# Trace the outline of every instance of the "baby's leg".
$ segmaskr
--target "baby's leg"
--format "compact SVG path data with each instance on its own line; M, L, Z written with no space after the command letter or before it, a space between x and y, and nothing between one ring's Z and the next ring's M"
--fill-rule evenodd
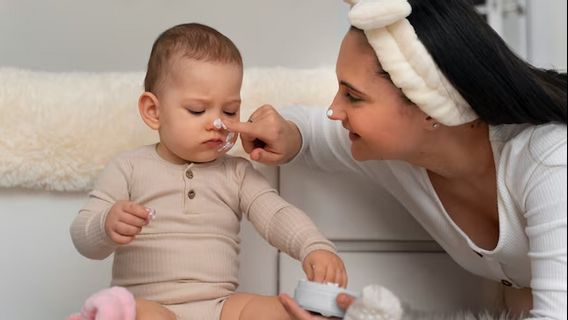
M136 299L136 320L176 320L176 317L174 313L158 303L151 301L140 299Z
M291 320L290 316L279 301L277 297L271 296L265 296L243 293L235 293L228 298L224 303L221 315L221 320Z

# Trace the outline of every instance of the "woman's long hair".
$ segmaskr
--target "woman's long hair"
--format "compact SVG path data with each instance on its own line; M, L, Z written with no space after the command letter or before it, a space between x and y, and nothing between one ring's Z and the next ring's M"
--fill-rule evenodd
M541 124L552 122L567 123L567 77L565 73L537 68L519 58L475 10L470 1L466 0L408 0L412 7L412 12L408 19L422 42L446 77L469 103L481 119L492 125L519 123Z

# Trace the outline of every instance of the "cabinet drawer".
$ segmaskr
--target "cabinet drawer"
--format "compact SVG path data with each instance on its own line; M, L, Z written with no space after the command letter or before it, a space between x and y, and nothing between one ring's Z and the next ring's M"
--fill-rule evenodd
M424 230L396 200L381 187L374 185L360 177L343 173L335 173L323 172L298 165L289 165L280 168L280 177L279 186L281 195L290 202L306 212L326 236L334 240L401 240L406 241L431 240L430 236Z
M389 289L413 309L429 311L460 310L481 310L498 308L501 302L501 288L499 284L476 276L464 270L451 259L446 253L440 252L343 252L339 254L344 260L349 276L349 283L348 288L353 291L358 292L367 284L379 284ZM279 262L279 291L292 295L298 280L306 277L299 262L290 258L286 254L280 253Z

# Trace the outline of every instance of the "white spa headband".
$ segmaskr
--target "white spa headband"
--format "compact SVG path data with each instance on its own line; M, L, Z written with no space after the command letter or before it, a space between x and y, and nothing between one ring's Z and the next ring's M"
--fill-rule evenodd
M407 0L343 0L352 6L349 15L350 22L355 27L364 31L368 41L374 50L382 67L389 75L394 84L403 91L405 95L423 111L437 121L448 126L456 126L475 120L478 116L461 95L451 84L439 69L433 59L417 36L413 27L406 18L413 11Z

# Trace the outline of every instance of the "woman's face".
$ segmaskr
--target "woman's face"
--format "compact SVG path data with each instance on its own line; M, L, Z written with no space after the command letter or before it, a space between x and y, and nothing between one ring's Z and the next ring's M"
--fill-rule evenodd
M349 136L352 143L351 150L353 157L357 160L390 159L398 159L402 160L411 158L418 152L424 133L424 119L428 116L417 107L409 102L402 94L401 90L394 86L389 77L380 67L377 59L363 32L351 29L346 35L341 45L336 67L336 71L339 88L332 104L333 115L331 119L340 121L349 132Z

